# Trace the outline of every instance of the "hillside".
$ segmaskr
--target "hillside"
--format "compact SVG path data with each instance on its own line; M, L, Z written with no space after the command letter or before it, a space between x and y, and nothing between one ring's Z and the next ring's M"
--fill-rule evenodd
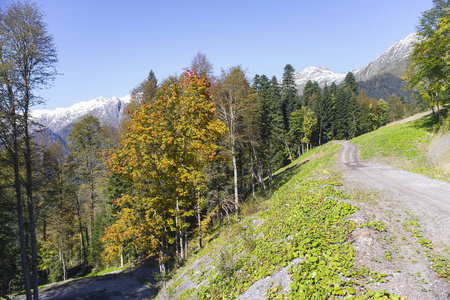
M240 220L232 219L230 224L220 234L217 228L210 232L208 244L193 257L173 278L159 294L158 299L283 299L308 299L312 297L323 299L330 297L353 299L382 299L383 295L396 300L405 295L408 299L440 299L450 291L450 285L442 279L450 276L450 268L447 224L448 214L443 214L437 219L424 218L422 209L438 216L433 208L427 207L416 208L414 197L402 194L398 191L384 188L379 182L372 182L349 168L354 162L337 164L341 146L334 142L313 150L279 172L275 180L276 192L266 201L244 204ZM444 184L449 192L449 185L439 180L438 185ZM382 137L386 129L382 129L377 133ZM376 168L383 168L378 165L372 165Z
M414 116L409 123L403 120L356 138L352 142L359 146L359 154L362 159L397 167L433 178L450 181L450 167L448 158L450 153L450 132L448 130L438 130L440 120L428 113L424 117L414 120Z
M390 163L415 151L413 157L419 157L428 144L448 135L440 133L433 136L429 131L435 123L430 122L431 115L413 121L390 125L351 141L357 143L362 157L370 160L369 149L376 148L384 158L395 152L390 161L360 162L357 157L355 145L347 142L331 142L308 152L290 165L278 171L273 181L274 193L269 199L261 198L242 204L240 217L230 215L221 230L218 224L206 233L204 249L199 249L195 236L190 240L190 248L194 253L183 268L176 271L171 280L162 284L155 281L156 265L150 262L138 267L91 278L69 281L44 287L41 293L41 299L68 299L72 297L94 297L105 299L120 299L124 297L139 299L151 299L159 285L160 290L156 299L307 299L314 298L357 299L438 299L443 299L450 291L450 221L450 203L438 209L416 196L422 191L410 194L399 188L400 182L392 183L397 177L415 185L425 184L429 192L435 189L445 195L450 194L450 184L379 164L381 162ZM392 151L400 144L408 145L405 151ZM394 144L392 135L402 135L403 139ZM446 196L438 196L443 201Z

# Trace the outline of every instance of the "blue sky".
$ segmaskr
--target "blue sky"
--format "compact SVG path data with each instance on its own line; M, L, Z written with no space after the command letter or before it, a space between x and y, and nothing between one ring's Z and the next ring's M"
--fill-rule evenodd
M197 52L204 52L214 66L215 73L219 74L220 70L240 64L251 78L256 74L281 77L285 65L289 63L297 70L313 65L324 65L337 73L361 68L378 56L393 44L414 31L422 12L432 7L432 0L332 0L312 1L298 0L218 1L108 0L36 0L46 15L45 20L57 46L59 60L56 70L63 75L58 76L52 87L39 93L47 100L45 107L51 109L60 106L66 107L81 101L86 101L101 96L109 97L126 95L153 70L159 80L174 74L180 74L183 68L188 66Z

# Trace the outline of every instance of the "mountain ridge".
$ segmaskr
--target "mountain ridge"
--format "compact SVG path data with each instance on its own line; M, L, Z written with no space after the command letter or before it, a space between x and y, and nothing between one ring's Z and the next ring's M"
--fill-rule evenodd
M31 113L34 120L42 125L65 141L72 128L73 124L79 121L85 115L91 114L99 118L102 124L109 124L115 126L119 124L125 106L132 100L130 94L119 98L117 97L108 98L100 97L87 101L83 101L75 104L69 107L59 107L53 110L45 109L32 110ZM361 69L352 71L355 75L357 81L366 81L378 75L386 73L391 73L395 76L400 77L405 70L410 56L412 52L412 43L417 41L417 34L412 33L390 47L378 57ZM297 90L301 96L304 87L309 80L318 82L320 86L330 85L334 82L339 85L345 80L346 73L336 73L324 66L310 66L302 70L294 72L294 78Z
M102 125L108 124L109 125L116 126L120 123L125 106L132 100L130 94L122 97L114 97L110 98L100 97L87 101L83 101L75 104L69 107L59 107L53 110L43 109L32 110L31 115L34 120L55 134L61 137L62 140L67 141L67 137L72 128L73 124L81 120L84 115L92 115L98 117Z
M351 70L348 72L353 72L357 81L366 81L377 75L380 75L384 73L391 73L396 76L401 77L406 70L409 58L412 53L412 44L417 41L418 37L416 33L411 33L408 36L397 42L375 59L364 67L358 70ZM338 85L344 82L346 73L337 73L323 66L310 66L294 73L294 78L297 89L300 95L303 93L303 88L309 80L318 82L320 87L324 87L326 85L330 85L334 82Z

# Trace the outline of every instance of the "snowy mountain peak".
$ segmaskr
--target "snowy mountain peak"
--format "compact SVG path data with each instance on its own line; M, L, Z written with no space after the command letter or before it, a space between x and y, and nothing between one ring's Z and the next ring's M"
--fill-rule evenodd
M386 51L376 59L360 70L352 70L355 76L358 81L365 81L379 74L387 72L391 73L397 76L402 76L406 69L410 55L411 55L413 43L419 39L417 33L413 33L394 44ZM339 85L345 80L346 73L336 73L323 66L310 66L294 73L294 77L297 89L301 95L303 92L303 88L309 80L318 82L321 87L332 84L333 82Z
M78 122L83 116L91 114L99 118L100 122L103 124L117 125L120 121L124 107L131 101L131 95L127 95L119 98L115 97L109 98L101 97L88 101L79 102L67 108L59 107L53 110L46 109L32 110L31 114L34 120L63 138L65 140L74 123Z
M333 81L337 84L342 83L346 75L347 74L341 73L336 73L330 70L324 66L310 66L302 70L294 73L294 78L298 92L302 93L304 87L309 80L318 82L318 83L322 88L326 84L330 85Z
M408 60L412 53L412 47L414 43L418 41L418 34L412 33L405 38L399 41L393 45L386 51L373 61L366 66L360 70L356 72L355 77L360 81L365 81L369 79L378 74L389 72L395 75L402 76L407 67Z

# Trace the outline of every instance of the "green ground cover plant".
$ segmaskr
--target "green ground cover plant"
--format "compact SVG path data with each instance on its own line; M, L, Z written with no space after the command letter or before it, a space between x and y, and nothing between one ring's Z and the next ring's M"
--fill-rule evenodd
M347 218L359 209L345 201L349 196L336 188L341 185L338 174L323 167L333 164L340 147L336 144L329 144L311 151L275 176L277 190L273 194L271 198L264 203L264 209L228 226L216 239L210 241L173 279L168 288L172 295L184 273L189 275L190 280L199 283L195 276L201 276L204 284L180 292L178 299L235 299L249 288L255 282L270 275L287 266L292 281L289 293L283 295L281 287L275 285L267 291L267 299L369 299L400 299L400 296L391 295L386 291L372 291L366 287L369 282L384 282L387 275L373 272L368 269L354 264L355 253L351 243L351 234L358 226ZM213 258L210 262L215 266L206 272L189 272L195 261L206 256ZM373 222L365 225L384 230L384 224ZM297 258L302 262L288 265Z

